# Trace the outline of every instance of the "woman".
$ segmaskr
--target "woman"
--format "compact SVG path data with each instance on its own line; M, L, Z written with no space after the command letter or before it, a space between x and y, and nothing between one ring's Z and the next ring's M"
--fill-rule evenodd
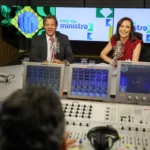
M117 59L120 60L125 60L138 61L139 59L140 54L141 50L141 45L142 41L136 38L135 34L134 29L133 21L129 18L128 17L124 17L119 21L117 25L117 29L116 34L111 37L110 41L102 51L100 55L100 59L101 58L106 62L112 64L114 63L114 60L109 57L108 56L109 52L113 50L113 49L116 45L117 41L121 41L122 43L122 45L123 55Z

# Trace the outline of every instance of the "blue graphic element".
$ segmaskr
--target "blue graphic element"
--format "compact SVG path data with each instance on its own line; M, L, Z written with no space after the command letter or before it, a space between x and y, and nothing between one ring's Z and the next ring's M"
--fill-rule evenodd
M146 42L150 42L150 34L147 34L146 37Z
M106 26L111 26L111 24L109 24L111 20L112 19L106 19Z
M25 12L21 14L18 18L18 25L21 30L27 34L32 33L34 33L38 28L38 20L34 13L29 12Z
M87 40L92 40L91 35L93 34L88 32L87 35Z
M148 29L148 27L146 26L134 25L134 29L137 31L147 31Z

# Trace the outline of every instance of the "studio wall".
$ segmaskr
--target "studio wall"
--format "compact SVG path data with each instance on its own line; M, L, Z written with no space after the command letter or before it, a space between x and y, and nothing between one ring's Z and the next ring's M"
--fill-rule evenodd
M69 0L10 0L0 0L0 5L4 4L7 5L19 5L26 6L24 5L33 6L40 6L69 7L95 7L124 8L146 8L144 7L150 8L150 0L77 0L73 1ZM20 52L20 50L24 50L29 49L30 45L30 40L26 38L22 37L15 39L9 39L5 40L2 36L3 31L2 30L0 25L0 66L6 65L10 65L16 58L20 59L20 55L22 55L21 60L24 55L25 54ZM78 41L70 41L75 57L80 59L80 57L87 56L91 58L89 59L96 58L100 61L99 57L100 51L104 48L107 43L108 42L96 42ZM19 48L14 46L10 41L12 41L15 40L15 42L18 42ZM25 56L27 56L26 53Z
M136 8L140 8L144 7L144 0L85 0L85 7L108 7L123 8L133 8L131 7Z
M150 0L145 0L145 4L146 8L150 8Z

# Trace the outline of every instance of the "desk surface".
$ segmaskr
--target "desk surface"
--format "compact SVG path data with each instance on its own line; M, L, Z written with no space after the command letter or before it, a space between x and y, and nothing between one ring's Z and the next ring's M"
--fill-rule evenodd
M12 66L0 67L0 71L1 73L14 74L15 76L16 77L12 79L7 83L5 82L3 78L0 77L0 101L3 101L4 99L5 98L13 92L18 89L22 88L23 71L23 65L15 65L17 66Z

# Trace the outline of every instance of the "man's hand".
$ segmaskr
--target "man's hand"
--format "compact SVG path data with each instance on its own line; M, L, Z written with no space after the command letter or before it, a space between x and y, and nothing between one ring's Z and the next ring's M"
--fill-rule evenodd
M53 63L61 64L62 63L59 59L55 59L54 58Z
M52 63L63 64L67 64L67 61L63 60L65 61L61 61L58 59L54 59L53 62L49 62L48 60L43 62L44 63Z
M44 63L49 63L48 59L47 61L42 62Z
M66 131L64 135L64 138L66 142L66 145L67 147L72 145L75 144L76 140L77 139L72 138L74 139L67 139L69 135L69 131Z

